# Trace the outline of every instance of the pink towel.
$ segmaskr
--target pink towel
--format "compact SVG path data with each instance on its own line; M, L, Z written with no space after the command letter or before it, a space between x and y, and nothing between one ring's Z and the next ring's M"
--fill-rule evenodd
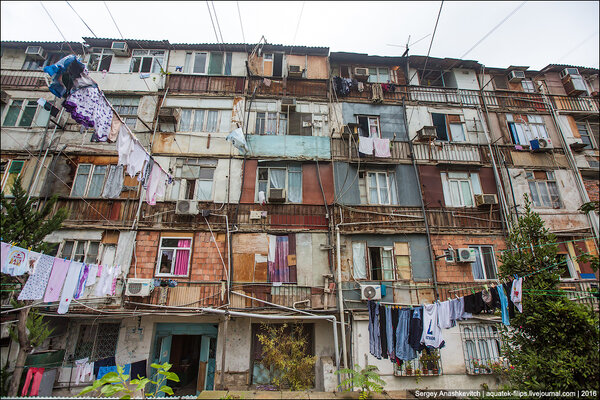
M50 277L48 283L44 297L44 302L51 302L58 301L60 297L61 290L63 285L71 262L63 259L55 258L54 263Z
M389 139L385 139L375 138L373 142L375 157L383 157L387 158L391 157L390 148L390 143Z

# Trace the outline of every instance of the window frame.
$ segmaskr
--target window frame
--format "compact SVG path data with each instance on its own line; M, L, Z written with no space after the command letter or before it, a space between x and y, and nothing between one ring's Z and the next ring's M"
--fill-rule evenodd
M479 264L481 265L482 271L483 279L478 279L473 276L473 281L484 281L497 280L498 275L497 262L495 255L494 249L493 245L469 245L468 247L471 249L477 249L476 255L479 259ZM491 254L492 269L495 275L494 277L488 277L486 261L482 250L484 248L488 248L488 254ZM472 261L471 268L477 263Z
M394 250L393 246L369 246L367 242L366 254L367 274L368 280L381 282L388 281L396 281L397 277L395 265L395 257ZM373 260L370 255L371 249L379 249L379 258L381 266L381 279L375 279ZM384 252L389 252L389 256L391 264L390 267L390 271L392 276L390 279L386 279L385 275L385 270L383 261L384 259Z
M175 177L174 184L171 189L170 196L171 201L187 200L202 201L214 201L214 193L215 189L214 180L217 164L211 165L199 163L200 159L176 159L177 164L175 167ZM208 199L200 199L198 195L199 187L199 181L208 181L208 179L200 177L202 169L212 169L212 178L210 179L211 185L211 192ZM193 180L190 178L182 178L183 170L186 166L199 168L199 173L197 178L193 179L194 183L194 193L192 199L186 199L186 195L188 192L188 181Z
M436 112L430 112L430 116L432 123L432 125L436 127L436 141L449 142L464 143L468 142L467 130L463 114L452 114ZM446 139L440 138L437 131L437 124L435 126L433 114L440 115L444 117L444 126ZM460 126L462 133L462 139L454 138L452 126Z
M395 171L387 171L367 170L365 173L365 184L366 196L367 204L372 205L398 205L398 199L397 184L395 176ZM386 181L386 185L388 200L387 204L381 201L381 190L384 189L380 187L380 182L379 175L385 175ZM377 202L373 203L370 197L370 192L372 188L370 185L370 174L375 174L376 187L374 188L377 192ZM395 192L392 190L395 189Z
M585 145L584 149L594 149L598 148L598 143L595 143L595 138L592 130L587 121L576 122L577 130L581 138ZM582 138L587 136L587 142ZM585 132L586 133L582 133L582 131Z
M542 116L538 115L522 115L506 113L507 128L514 145L530 146L530 141L536 139L542 138L547 139L550 137ZM522 136L526 143L521 143L519 136ZM528 119L526 121L523 116ZM514 129L510 126L514 126Z
M500 332L499 325L494 323L469 323L459 322L461 336L461 340L463 345L463 357L465 364L465 368L468 375L475 375L490 374L494 372L489 366L493 363L500 363L504 366L508 366L502 355L502 350L504 346ZM487 354L482 354L483 345L484 343L487 350ZM483 370L478 365L484 366Z
M11 159L6 161L6 165L5 169L0 178L0 192L5 194L3 196L12 197L11 189L12 190L12 185L7 193L4 193L6 188L7 182L10 176L10 170L15 162L22 163L19 171L14 178L11 184L14 185L14 179L18 178L23 172L25 168L27 160L15 159Z
M164 71L163 65L165 65L165 60L167 56L167 51L159 49L133 49L131 58L130 62L129 73L146 73L159 74L162 68ZM149 71L144 71L142 70L144 63L145 58L152 58ZM138 69L134 71L134 63L136 58L140 58ZM152 54L152 52L162 52L162 55ZM162 61L158 61L158 59L162 59Z
M381 129L380 116L375 115L371 115L357 114L356 117L356 123L360 125L360 118L367 118L367 125L368 129L367 136L363 137L377 138L381 138ZM376 127L376 136L372 135L371 128ZM359 135L362 136L364 135Z
M535 86L534 82L530 79L523 79L521 82L522 91L528 93L536 93Z
M181 116L177 124L177 132L186 133L216 133L220 132L221 124L221 109L199 108L181 108ZM216 123L214 130L208 130L209 120L209 116L211 112L217 112ZM183 114L188 111L190 112L189 130L182 130ZM201 126L200 130L196 130L196 112L203 112Z
M564 207L555 173L554 171L526 170L525 172L532 204L535 208L552 209L560 209ZM549 204L546 204L543 200L544 197L539 189L542 184L548 196ZM551 189L551 183L553 187L557 198L557 203L553 204ZM536 172L541 173L543 172L547 177L544 179L538 179L534 176ZM536 193L535 197L531 189L531 184L534 183L536 188Z
M161 236L159 243L156 264L154 277L173 277L182 278L189 277L191 272L191 266L192 253L194 242L194 236L193 234L189 236L180 236L176 237L168 236ZM184 275L174 275L175 262L172 262L171 267L171 273L160 273L162 251L166 249L167 250L174 250L173 255L173 260L176 260L177 254L178 249L189 250L188 261L187 273ZM163 246L163 239L190 240L190 244L189 248L179 247L175 247Z
M254 135L274 136L278 136L289 135L289 112L273 111L255 111L254 114L255 119L254 130ZM273 120L275 121L275 133L267 133L268 121ZM281 132L282 121L285 121L285 132ZM264 116L263 118L259 118L262 113ZM274 115L274 118L268 118L272 115ZM259 124L259 121L263 121L263 122ZM285 117L281 118L283 114Z
M118 345L120 333L121 323L120 321L107 321L100 323L83 323L79 325L75 344L72 355L73 355L73 360L78 359L81 357L88 357L90 362L97 361L115 354ZM102 338L106 339L106 333L109 332L107 325L113 325L113 330L111 338L114 342L112 346L115 349L110 349L104 354L98 351L98 344L104 340ZM86 346L84 344L90 341L83 341L84 335L83 329L92 329L93 331L92 346L87 355ZM116 331L116 336L114 335L114 331Z
M100 240L90 240L68 239L64 239L60 244L56 254L58 258L66 259L70 261L81 262L88 264L100 264L100 256L102 252L102 244ZM93 243L98 243L97 252L95 257L95 261L89 260L88 261L90 246ZM78 255L77 251L80 243L84 243L83 260L77 260L74 258ZM70 252L69 257L65 257L64 253L67 242L74 242Z
M476 207L475 199L475 195L482 193L480 178L478 172L462 171L443 171L439 173L441 179L445 205L446 207L465 208L472 208ZM463 186L462 182L468 182L468 185L471 197L471 205L467 205L464 200ZM459 204L455 203L455 196L453 192L451 183L456 182L458 189L458 196ZM468 177L450 177L450 174L466 174ZM477 192L473 182L476 177L477 181Z
M284 188L286 192L286 198L284 203L298 204L302 204L303 198L302 181L303 183L303 170L302 165L269 166L263 166L259 165L256 172L255 191L255 203L259 202L260 182L266 182L267 188L265 195L265 199L268 203L271 187L271 170L285 170L285 183ZM290 173L300 174L300 184L299 186L300 202L293 202L289 200L290 186ZM260 169L267 169L267 180L260 179Z
M110 60L106 69L109 73L111 67L114 56L114 50L107 48L93 48L89 55L88 60L86 64L86 68L91 72L101 72L105 70L103 69L100 68L104 62L105 59L110 58ZM96 68L91 68L91 64L93 56L98 56L97 64Z
M127 125L131 130L135 130L137 124L139 108L141 101L141 96L132 96L108 95L107 98L109 102ZM131 113L132 112L125 113L123 108L135 108L135 114Z
M564 266L566 267L569 274L569 278L560 276L560 281L563 282L573 281L578 279L578 274L574 264L574 262L571 256L568 252L559 252L561 253L557 253L557 256L561 258L565 258L567 262ZM562 262L562 260L557 260L557 262Z
M49 120L50 116L50 112L46 110L37 103L37 100L35 100L24 98L13 98L3 109L2 122L1 126L8 128L38 128L43 127L47 125L47 120L44 125L38 125L37 123L42 113L46 113ZM7 125L5 124L7 116L13 106L13 104L18 101L21 101L22 103L19 107L19 111L13 125ZM36 108L35 111L31 117L31 122L27 125L21 125L26 108L31 108L35 105Z
M370 83L382 83L384 84L392 81L391 80L390 68L386 67L374 66L368 66L370 67L366 67L368 71L369 75L367 82ZM380 70L385 70L383 69L387 70L387 74L382 74L381 75ZM386 80L382 80L384 76L388 76ZM375 74L370 73L373 69L375 70ZM372 76L377 77L373 80L372 81Z
M118 166L114 164L104 164L100 165L89 163L79 163L77 167L74 177L69 197L76 198L86 198L101 199L105 184L108 176L111 169ZM99 196L95 197L89 196L89 192L95 173L97 167L106 167L100 190ZM79 175L79 171L81 166L91 166L90 170L87 177L85 186L82 195L74 195L73 193L75 189L76 182Z

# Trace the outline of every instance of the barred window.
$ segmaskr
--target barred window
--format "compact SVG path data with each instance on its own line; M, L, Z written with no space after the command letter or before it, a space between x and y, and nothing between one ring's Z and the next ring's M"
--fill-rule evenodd
M117 344L119 333L120 323L102 323L95 325L85 324L80 326L76 347L72 358L76 360L88 357L90 361L95 361L110 357L115 356L116 352Z
M442 375L442 366L439 349L432 349L428 354L426 350L422 351L416 359L408 361L404 361L400 367L394 362L394 376L435 376Z
M473 375L486 374L490 374L498 367L506 367L506 361L501 357L502 345L502 341L497 324L461 324L461 334L464 345L464 356L467 373Z
M138 113L138 108L140 100L140 97L107 96L108 101L111 103L115 110L121 117L130 129L135 129Z

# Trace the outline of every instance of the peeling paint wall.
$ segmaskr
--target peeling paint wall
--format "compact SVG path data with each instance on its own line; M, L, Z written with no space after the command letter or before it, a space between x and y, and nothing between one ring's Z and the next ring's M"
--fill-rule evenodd
M380 116L380 122L381 137L392 140L394 136L396 141L407 141L408 138L404 122L404 111L402 106L386 105L379 105L356 103L347 103L342 103L343 117L344 124L353 123L357 123L357 115Z

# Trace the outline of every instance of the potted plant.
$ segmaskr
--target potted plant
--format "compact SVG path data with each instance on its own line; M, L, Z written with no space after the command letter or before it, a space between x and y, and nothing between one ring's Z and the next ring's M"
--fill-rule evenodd
M413 374L412 364L411 363L407 363L405 369L405 375L410 376Z

